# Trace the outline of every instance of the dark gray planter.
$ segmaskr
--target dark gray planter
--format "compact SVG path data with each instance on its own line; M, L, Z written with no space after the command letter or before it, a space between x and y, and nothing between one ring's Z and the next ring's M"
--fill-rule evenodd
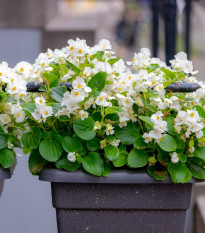
M4 180L7 179L11 178L11 173L10 169L6 169L0 168L0 197L3 191L4 185Z
M156 181L143 171L131 170L113 170L108 178L100 177L96 177L80 171L68 172L55 169L43 169L40 174L39 179L45 181L51 182L53 206L56 208L58 229L58 233L79 233L83 232L98 233L165 233L183 233L187 208L190 208L190 203L192 184L197 181L193 178L188 184L173 184L168 177L165 181Z

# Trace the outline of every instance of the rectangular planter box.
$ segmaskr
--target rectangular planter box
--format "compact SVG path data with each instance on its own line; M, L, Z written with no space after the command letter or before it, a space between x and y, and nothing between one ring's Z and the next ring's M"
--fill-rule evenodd
M172 184L169 179L162 182L156 181L146 173L138 173L130 171L115 171L107 178L91 176L80 171L70 173L53 169L56 176L52 176L52 170L43 170L40 175L40 179L48 181L50 175L53 205L56 209L58 228L58 233L76 233L80 232L103 233L159 233L163 232L176 233L183 233L187 209L189 208L191 195L192 184Z

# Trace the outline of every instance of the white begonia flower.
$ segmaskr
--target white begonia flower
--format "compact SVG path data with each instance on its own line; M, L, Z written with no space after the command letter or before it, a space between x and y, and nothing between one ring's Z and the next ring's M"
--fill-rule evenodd
M200 118L198 112L195 110L187 110L187 120L189 123L198 122L196 121L200 120Z
M67 158L69 161L74 162L76 161L75 152L70 152L69 154L68 152Z
M11 113L14 114L22 110L22 108L19 104L16 104L12 105L11 109Z
M175 96L172 96L170 99L172 102L170 106L171 109L174 109L178 111L182 108L181 107L179 103L179 99Z
M111 107L113 105L109 102L106 101L110 98L109 97L105 92L101 92L99 96L97 98L95 102L97 105L106 107L109 106Z
M128 65L133 65L134 68L139 69L145 67L149 65L151 61L150 56L151 55L150 50L146 48L142 48L140 51L140 53L136 54L135 52L134 59L133 57L132 62L127 62Z
M133 99L130 97L126 97L120 94L116 94L116 95L119 99L119 105L127 108L132 108L133 103Z
M10 119L9 115L5 114L0 114L0 122L4 125L5 125L11 122L11 117Z
M110 50L112 47L110 43L111 42L105 39L101 39L99 43L99 49L102 50L106 50L106 49Z
M61 108L63 109L59 109L57 113L54 115L57 117L64 115L64 116L68 116L70 119L70 113L67 108Z
M25 118L25 114L24 111L20 111L22 110L15 112L14 115L15 119L17 123L23 122Z
M163 113L160 111L157 112L151 116L151 121L155 124L157 124L162 121L162 119Z
M146 143L150 143L148 142L152 141L152 139L148 133L144 133L142 137L144 138Z
M126 108L124 107L121 108L125 111L123 112L121 112L117 113L119 117L119 122L122 123L130 120L130 118Z
M155 89L158 93L161 98L163 98L165 94L165 90L163 84L160 84L156 86Z
M127 122L125 121L123 121L119 123L119 127L122 128L126 126L127 126Z
M0 65L0 80L3 81L7 78L7 76L10 72L10 68L8 67L8 63L4 62L3 61Z
M79 112L80 116L82 120L83 120L88 117L88 112L87 112L83 110L82 110L80 111Z
M171 162L174 163L178 163L179 161L178 154L175 152L174 151L171 155Z
M78 103L84 100L85 96L84 92L81 90L75 90L71 91L71 97L70 95L71 99L70 101L74 103Z
M110 143L113 147L114 146L118 147L120 143L120 140L116 139L115 139Z
M42 117L45 118L52 116L53 112L53 110L51 106L42 106L42 108L40 110Z
M189 150L190 153L192 153L196 150L195 149L194 147L190 147Z
M39 106L41 106L45 105L46 101L43 96L42 96L35 98L35 104Z
M5 109L10 110L12 107L12 103L6 103L5 105Z
M84 106L85 110L89 109L91 106L92 104L94 108L95 106L95 101L93 97L92 97L87 101L85 102Z
M40 109L36 108L38 109L33 110L35 111L31 113L34 119L38 121L41 119L41 114Z
M155 140L160 140L161 142L162 136L161 131L160 131L156 129L155 130L151 130L149 133L149 137L152 138L157 139Z
M114 127L113 128L111 124L107 124L106 127L105 133L108 135L110 135L114 134L114 129L113 131Z
M20 62L14 67L14 71L16 71L18 73L27 76L25 75L29 75L32 70L32 65L30 63L23 61L21 62Z
M201 131L197 131L196 134L196 138L201 138L203 136L203 132L200 130Z
M179 126L180 125L188 123L187 122L187 113L184 111L179 111L175 119L174 120L175 126Z
M158 124L156 125L154 125L154 130L156 130L161 133L163 133L167 131L167 122L165 121L160 121L156 123Z

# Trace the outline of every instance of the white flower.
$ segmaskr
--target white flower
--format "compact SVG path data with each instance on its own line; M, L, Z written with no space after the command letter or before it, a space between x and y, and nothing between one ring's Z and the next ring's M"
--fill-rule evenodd
M87 112L83 110L79 111L79 113L81 117L82 121L83 120L88 117L88 112Z
M110 98L108 96L105 92L101 92L99 96L97 98L95 102L97 105L107 107L107 106L111 106L113 105L109 102L106 101Z
M76 161L75 152L70 152L69 154L68 152L67 158L69 161L74 162Z
M110 135L114 134L114 129L113 131L114 127L113 128L111 124L107 124L106 126L106 130L105 131L107 135Z
M99 49L101 50L105 50L106 49L110 50L112 47L110 43L111 42L105 39L101 39L103 40L100 40L99 45Z
M159 140L162 140L162 135L160 130L159 132L156 128L155 130L151 130L149 133L149 137L152 138Z
M196 121L200 120L200 118L198 112L195 110L187 110L187 120L189 123L198 122Z
M146 143L150 143L148 142L152 141L152 139L148 133L144 133L142 137L144 138Z
M16 111L14 114L14 116L16 120L17 123L23 122L25 118L25 114L24 111L19 110L21 111Z
M39 97L35 98L35 101L36 105L40 105L41 106L45 105L46 101L42 95L41 97Z
M5 114L0 114L0 120L3 125L7 124L11 122L11 117L10 119L9 115Z
M151 121L155 124L157 124L162 121L162 119L163 113L160 111L157 112L151 116Z
M84 100L85 96L82 90L74 90L72 91L71 92L71 98L72 98L71 102L78 103Z
M192 153L196 150L195 149L194 147L190 147L189 150L190 153Z
M117 146L118 147L120 143L120 140L116 139L114 139L110 144L113 146Z
M179 160L178 156L176 152L173 152L171 155L171 162L174 163L178 163L179 161Z
M182 125L182 124L186 124L187 122L187 113L184 111L179 111L174 121L176 127L177 126Z
M39 108L35 109L33 113L31 113L34 119L38 121L38 119L39 121L41 117L41 113L39 109L37 109Z
M52 116L53 112L53 110L51 106L43 106L40 110L41 113L43 118L46 118Z

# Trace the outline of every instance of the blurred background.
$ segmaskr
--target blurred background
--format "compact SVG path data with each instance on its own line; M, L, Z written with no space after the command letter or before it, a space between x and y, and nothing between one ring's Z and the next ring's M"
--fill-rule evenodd
M154 56L158 56L163 59L168 63L178 51L186 51L193 62L195 70L199 70L198 79L205 81L205 4L205 0L85 0L0 0L0 61L7 61L11 67L15 66L18 62L24 60L33 63L35 59L41 51L45 51L48 49L61 48L65 46L68 39L74 39L77 37L87 40L88 45L93 45L103 38L110 40L114 50L117 56L123 56L126 60L133 58L134 52L138 52L141 47L149 47ZM33 177L29 172L27 167L28 155L23 155L19 149L17 159L18 164L14 172L12 179L5 181L4 190L0 202L0 233L37 233L57 233L55 211L51 204L51 196L50 183L42 182L38 181L38 177ZM187 221L184 233L205 233L205 184L202 183L194 186L192 201L192 207L188 212L187 217Z

